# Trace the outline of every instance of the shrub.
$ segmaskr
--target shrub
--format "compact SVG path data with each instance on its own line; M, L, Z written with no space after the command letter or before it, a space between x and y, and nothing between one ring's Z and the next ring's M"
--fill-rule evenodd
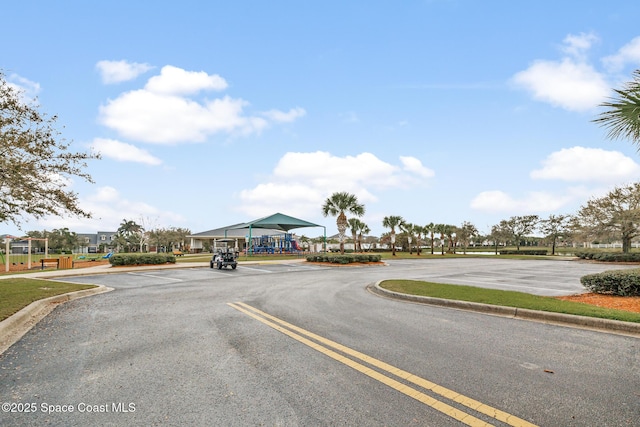
M640 262L640 253L636 252L625 253L619 252L585 252L577 252L575 255L582 259L599 261L602 262Z
M640 269L630 269L628 270L615 270L583 276L580 280L582 285L591 292L602 294L609 294L625 296L640 296Z
M381 255L373 254L356 254L334 255L319 254L315 255L308 255L306 258L307 261L312 262L324 262L342 264L358 263L379 262L381 259Z
M502 250L498 252L501 254L499 255L547 255L547 251L545 250L519 250L521 251L515 250Z
M174 255L149 253L147 254L116 254L109 258L109 262L114 266L135 265L147 265L145 264L158 265L176 262L176 258Z

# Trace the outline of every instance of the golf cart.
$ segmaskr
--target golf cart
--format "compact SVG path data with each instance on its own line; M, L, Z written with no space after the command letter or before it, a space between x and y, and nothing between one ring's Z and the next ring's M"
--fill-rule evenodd
M229 266L233 269L236 269L237 265L237 259L238 253L232 248L228 246L222 248L218 248L211 258L210 263L210 268L214 268L216 267L219 269L225 268Z

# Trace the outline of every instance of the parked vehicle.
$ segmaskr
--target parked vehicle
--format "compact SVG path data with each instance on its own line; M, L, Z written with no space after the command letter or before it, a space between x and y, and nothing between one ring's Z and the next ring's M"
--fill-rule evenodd
M230 248L226 248L224 249L218 249L216 253L212 257L210 261L210 268L214 268L216 267L219 269L225 268L229 266L233 269L236 269L237 265L237 259L238 253Z

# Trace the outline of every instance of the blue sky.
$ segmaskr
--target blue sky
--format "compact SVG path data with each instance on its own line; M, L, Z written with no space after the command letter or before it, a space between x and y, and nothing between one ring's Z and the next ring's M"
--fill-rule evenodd
M473 222L482 234L499 221L517 215L573 214L590 198L640 179L640 157L630 141L608 141L605 130L592 123L602 103L640 66L639 2L632 1L465 1L461 0L316 2L272 1L117 1L103 2L24 0L3 5L1 67L9 81L37 97L42 111L59 116L58 125L74 151L98 150L103 157L87 166L96 184L73 180L66 184L79 195L81 206L94 214L94 220L51 217L22 224L22 231L67 227L76 232L114 231L125 218L152 227L186 227L195 233L280 212L327 226L327 234L335 234L335 218L321 216L321 203L335 191L355 193L367 209L363 219L377 236L384 231L382 217L396 214L415 224ZM14 224L0 224L0 233L21 234ZM313 236L323 233L318 229L298 231Z

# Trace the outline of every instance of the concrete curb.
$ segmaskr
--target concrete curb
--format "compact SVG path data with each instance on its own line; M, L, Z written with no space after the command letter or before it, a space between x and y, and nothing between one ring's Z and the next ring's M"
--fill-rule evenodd
M101 285L94 288L82 290L54 296L33 302L8 318L0 322L0 354L4 353L8 348L16 342L43 318L51 312L58 305L73 300L110 291L114 289Z
M59 295L36 301L30 304L0 323L0 355L16 342L43 318L51 312L59 304L76 299L111 291L114 289L100 285L95 288ZM195 262L193 263L181 263L146 266L133 266L113 267L109 265L103 265L81 269L60 270L7 275L0 276L0 279L23 278L39 279L44 281L51 280L64 282L64 277L74 277L92 275L125 273L135 271L140 271L168 269L180 269L209 267L209 262ZM306 259L294 260L267 260L245 261L238 264L242 265L300 262Z
M478 303L437 298L405 294L392 291L379 287L382 280L366 287L370 292L384 297L418 303L471 311L487 314L513 318L587 329L638 337L640 337L640 324L636 323L557 313Z

